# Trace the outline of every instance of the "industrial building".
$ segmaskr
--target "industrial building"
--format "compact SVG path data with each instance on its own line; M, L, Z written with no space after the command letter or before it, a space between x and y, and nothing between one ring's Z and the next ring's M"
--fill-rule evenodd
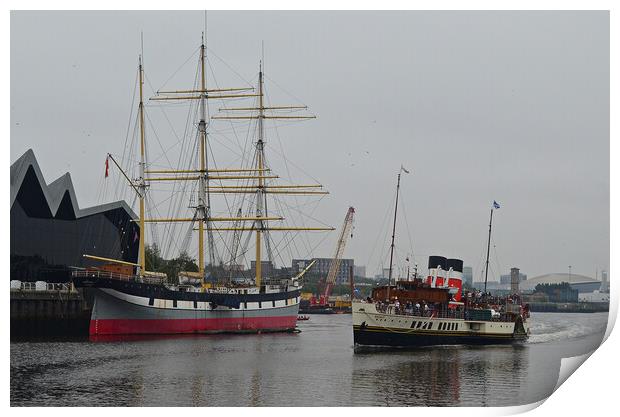
M10 219L10 280L28 281L69 282L71 268L99 265L94 261L84 258L83 253L137 263L139 235L139 227L134 221L136 216L124 201L120 201L84 209L79 208L70 174L68 172L48 185L45 181L33 151L29 150L11 165L10 176L10 196L11 200Z
M577 274L561 273L551 273L528 279L520 284L520 286L522 291L533 291L537 284L559 284L565 282L570 284L570 287L576 290L580 293L591 293L600 290L601 282L586 276Z

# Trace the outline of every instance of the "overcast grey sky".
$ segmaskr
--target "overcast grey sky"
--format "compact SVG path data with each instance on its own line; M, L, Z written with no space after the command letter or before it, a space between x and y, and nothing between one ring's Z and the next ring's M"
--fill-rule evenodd
M367 267L369 276L376 273L390 246L384 220L393 200L396 177L401 163L413 172L402 179L402 194L397 241L401 258L409 251L411 237L415 258L423 266L429 253L461 258L474 267L475 280L480 277L491 203L495 199L503 206L494 214L494 246L492 261L504 273L516 265L531 277L548 272L572 272L591 276L609 265L609 16L607 12L208 12L208 47L237 72L224 68L219 85L255 80L263 40L267 76L311 109L318 119L277 130L288 158L326 186L331 194L312 215L339 228L349 204L357 208L356 229L344 255ZM82 208L99 202L105 153L122 154L130 109L141 30L145 37L144 49L147 78L158 89L198 46L203 25L203 12L13 12L11 16L11 162L32 147L48 183L69 170ZM334 231L314 255L331 257L338 234ZM271 90L273 102L289 103L292 96Z

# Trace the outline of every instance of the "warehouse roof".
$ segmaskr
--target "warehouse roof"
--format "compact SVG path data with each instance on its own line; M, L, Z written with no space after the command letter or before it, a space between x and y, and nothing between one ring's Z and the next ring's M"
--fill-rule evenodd
M578 274L558 273L551 273L528 279L520 283L520 288L523 290L534 289L537 284L558 284L564 282L571 284L594 283L598 281L590 277Z

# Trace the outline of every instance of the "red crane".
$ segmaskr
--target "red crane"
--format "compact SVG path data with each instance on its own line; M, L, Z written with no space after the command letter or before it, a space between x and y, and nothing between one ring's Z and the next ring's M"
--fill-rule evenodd
M352 237L353 222L355 209L350 206L346 214L339 238L337 242L336 250L333 258L331 262L329 271L325 280L325 285L323 293L319 297L318 303L315 299L313 304L321 306L326 306L330 295L336 280L337 275L340 268L343 253L349 236Z

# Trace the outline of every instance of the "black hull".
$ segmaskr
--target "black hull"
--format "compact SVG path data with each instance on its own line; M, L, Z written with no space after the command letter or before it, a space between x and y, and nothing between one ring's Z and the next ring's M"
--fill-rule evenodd
M165 285L157 284L144 283L133 281L127 281L109 278L99 277L94 278L81 276L77 277L73 276L73 281L74 285L79 288L106 288L116 290L123 293L136 296L155 299L162 299L184 301L209 302L219 305L238 309L242 303L253 302L271 302L279 300L295 298L300 296L301 290L299 289L285 292L250 294L226 294L202 292L187 292L168 289Z
M375 329L371 330L366 329L362 330L354 328L354 342L357 347L380 347L403 348L411 348L438 345L489 345L508 344L525 341L527 336L519 336L511 335L507 337L505 336L465 335L461 336L445 335L429 335L398 333L388 329L380 330Z

